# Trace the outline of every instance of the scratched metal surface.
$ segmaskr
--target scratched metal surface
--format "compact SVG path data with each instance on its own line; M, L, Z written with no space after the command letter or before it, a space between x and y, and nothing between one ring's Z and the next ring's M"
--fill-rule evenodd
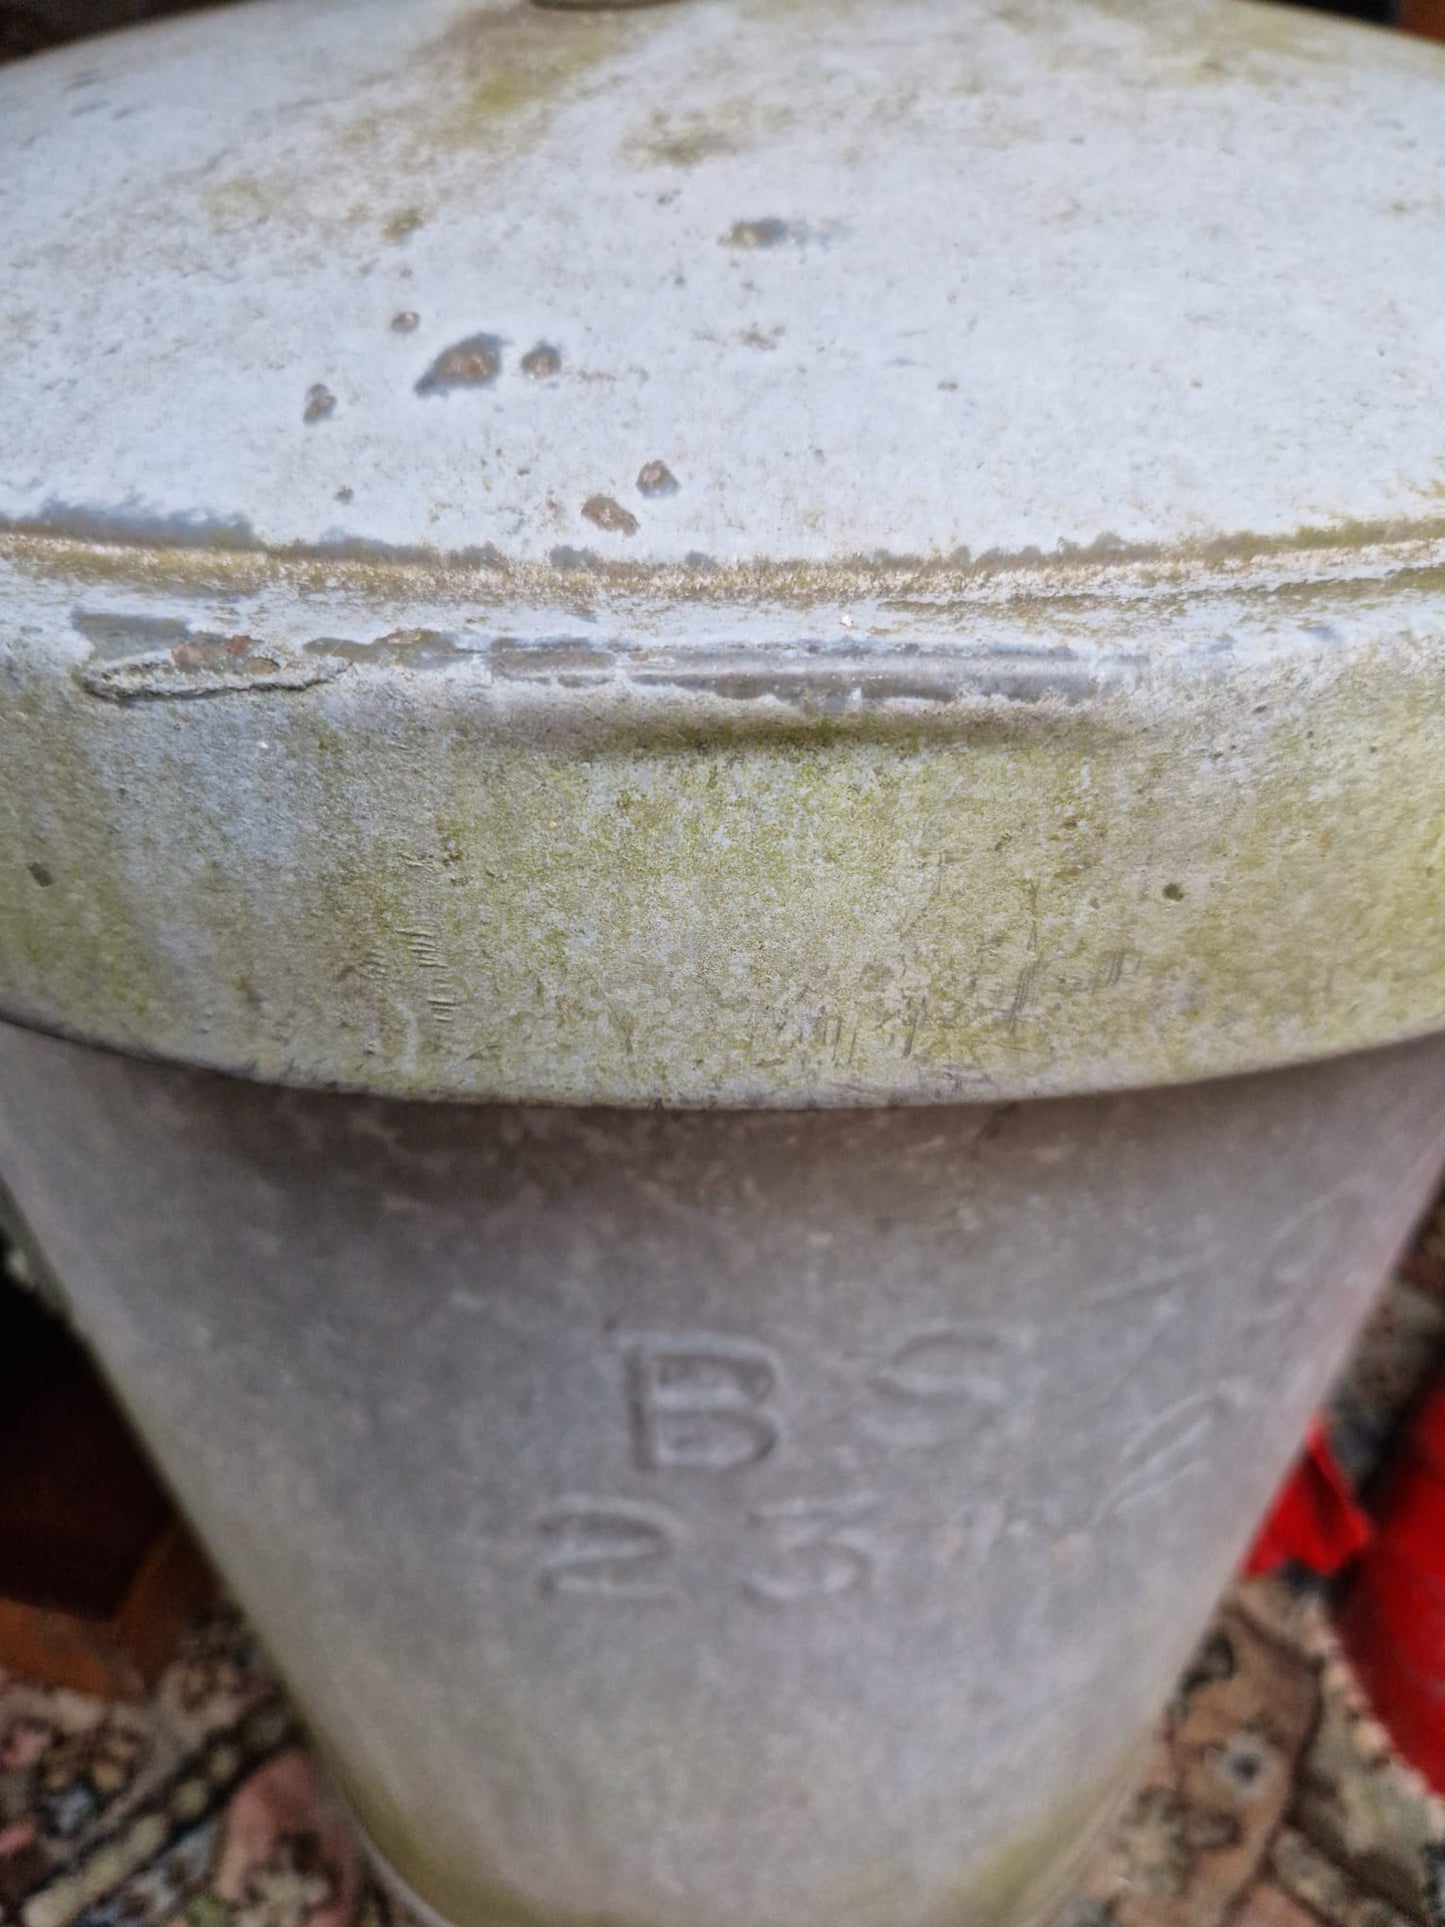
M618 13L339 2L186 18L0 73L0 703L0 1010L25 1023L279 1080L451 1097L775 1105L1008 1096L1157 1083L1286 1063L1436 1030L1445 1016L1445 962L1434 939L1445 806L1445 715L1435 697L1443 626L1445 327L1439 226L1445 62L1439 51L1301 13L1213 0L1058 7L711 0Z

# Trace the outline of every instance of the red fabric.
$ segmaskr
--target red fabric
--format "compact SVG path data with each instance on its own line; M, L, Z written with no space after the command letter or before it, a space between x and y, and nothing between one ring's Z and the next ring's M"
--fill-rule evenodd
M1436 1389L1418 1415L1391 1474L1379 1512L1376 1542L1361 1561L1339 1615L1339 1628L1355 1669L1398 1750L1440 1791L1445 1791L1445 1386Z
M1336 1460L1319 1420L1310 1426L1304 1455L1277 1498L1255 1541L1244 1570L1252 1576L1272 1572L1287 1564L1298 1563L1323 1576L1336 1574L1373 1542L1373 1529Z

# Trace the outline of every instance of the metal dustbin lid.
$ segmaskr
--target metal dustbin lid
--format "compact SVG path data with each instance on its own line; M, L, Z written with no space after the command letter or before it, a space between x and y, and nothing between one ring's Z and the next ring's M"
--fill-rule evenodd
M270 1L86 45L0 73L0 1013L104 1043L283 1080L423 1096L771 1105L1014 1096L1170 1081L1283 1063L1430 1031L1444 1020L1445 707L1439 697L1445 531L1445 60L1432 48L1238 0L959 1L723 0L584 12L435 0Z

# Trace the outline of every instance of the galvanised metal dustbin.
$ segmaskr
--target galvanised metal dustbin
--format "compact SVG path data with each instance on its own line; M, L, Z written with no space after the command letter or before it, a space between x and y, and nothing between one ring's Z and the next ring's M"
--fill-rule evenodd
M332 0L192 17L7 70L0 89L0 1173L71 1307L280 1663L384 1865L447 1920L653 1927L992 1927L1043 1913L1110 1798L1445 1153L1445 710L1439 695L1445 623L1445 65L1421 46L1230 1L699 0L630 10Z

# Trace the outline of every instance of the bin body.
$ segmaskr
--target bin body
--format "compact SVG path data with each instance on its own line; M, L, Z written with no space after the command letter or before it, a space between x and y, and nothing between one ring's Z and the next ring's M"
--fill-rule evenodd
M1183 1090L997 1107L704 1114L414 1105L281 1091L115 1057L6 1028L0 1035L0 1167L106 1367L266 1639L382 1859L447 1919L856 1927L1028 1919L1044 1907L1128 1776L1159 1705L1445 1154L1445 1043Z

